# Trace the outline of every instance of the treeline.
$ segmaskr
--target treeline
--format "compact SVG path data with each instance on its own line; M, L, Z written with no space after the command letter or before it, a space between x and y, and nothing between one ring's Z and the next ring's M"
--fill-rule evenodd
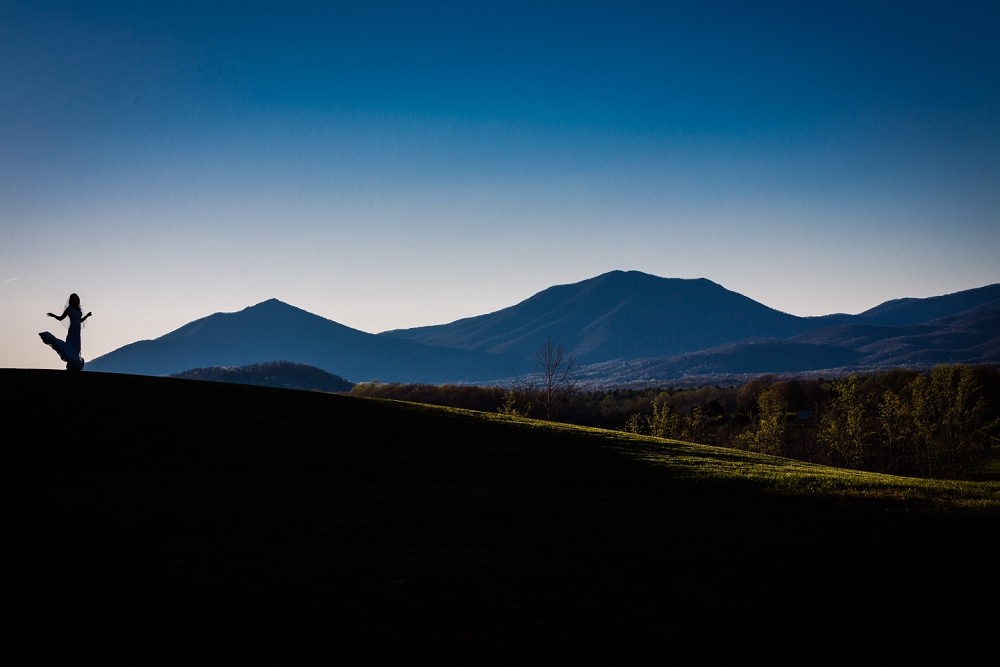
M691 390L656 389L573 392L562 397L551 416L552 421L556 421L624 431L632 414L652 414L653 401L666 402L677 411L686 414L697 407L713 414L735 411L738 388L705 387ZM528 386L512 390L501 387L389 383L375 381L356 384L350 393L354 395L382 398L485 411L538 419L545 419L545 408L536 391Z
M894 370L862 377L853 376L832 380L785 380L768 375L740 387L715 387L567 392L550 414L553 421L607 428L776 455L852 469L920 477L967 479L981 476L983 461L1000 442L1000 369L990 366L944 365L925 373L907 370ZM529 386L514 390L497 387L362 383L351 391L355 394L496 412L514 416L544 418L536 390Z
M766 378L740 388L736 412L714 418L695 406L687 415L655 403L651 414L630 424L630 430L736 448L848 468L901 475L939 478L968 479L980 475L982 462L998 442L1000 431L1000 372L994 367L940 366L928 373L896 370L865 377L852 376L832 381L776 381Z
M501 387L462 386L450 384L438 385L422 384L384 383L375 381L356 384L349 392L353 395L365 396L475 410L490 412L496 412L502 404L508 390Z

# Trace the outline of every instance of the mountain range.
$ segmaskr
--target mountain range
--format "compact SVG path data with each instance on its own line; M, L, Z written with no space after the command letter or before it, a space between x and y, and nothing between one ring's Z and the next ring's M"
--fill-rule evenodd
M369 380L373 379L436 383L485 380L524 371L525 364L512 365L506 356L426 345L412 341L388 338L356 330L274 299L270 299L235 313L218 313L193 321L157 339L134 342L88 362L88 370L146 375L168 375L203 367L238 367L271 361L286 361L308 364L345 378Z
M798 317L768 307L706 279L669 279L634 271L615 271L576 283L551 287L509 308L447 324L367 334L272 299L235 313L217 313L190 323L155 340L136 342L91 361L87 369L155 375L175 374L194 367L235 366L281 360L310 364L349 379L418 382L486 382L530 372L535 351L548 339L560 343L575 357L585 375L598 382L662 381L692 376L779 372L783 373L844 368L924 367L943 362L1000 363L1000 284L929 298L892 300L857 315L835 314L819 317Z

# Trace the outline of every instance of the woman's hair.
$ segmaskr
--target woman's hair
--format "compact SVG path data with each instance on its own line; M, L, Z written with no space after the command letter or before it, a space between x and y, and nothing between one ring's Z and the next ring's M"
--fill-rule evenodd
M79 296L75 293L72 293L69 298L69 307L79 310L81 309L80 300Z

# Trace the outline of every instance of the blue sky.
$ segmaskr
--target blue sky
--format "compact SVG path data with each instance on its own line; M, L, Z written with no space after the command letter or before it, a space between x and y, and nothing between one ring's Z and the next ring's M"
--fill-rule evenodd
M76 290L96 316L83 335L86 358L138 339L154 337L211 312L237 310L272 296L367 332L437 323L503 308L553 284L573 282L613 269L636 269L667 277L706 277L780 310L802 315L861 311L889 298L936 295L1000 281L1000 15L988 3L832 3L819 8L796 3L530 3L471 8L468 3L366 3L364 7L231 3L89 4L0 2L0 305L0 365L59 367L35 334L55 324L43 316Z

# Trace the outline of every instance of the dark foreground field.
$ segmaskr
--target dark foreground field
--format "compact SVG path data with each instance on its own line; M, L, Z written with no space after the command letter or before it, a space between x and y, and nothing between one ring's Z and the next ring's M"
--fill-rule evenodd
M777 459L567 426L509 421L470 412L317 393L111 374L0 370L4 432L0 455L3 585L6 645L83 655L96 650L149 657L166 652L200 654L206 640L215 650L287 658L354 654L562 659L570 652L672 654L681 646L781 654L800 644L842 651L915 649L935 643L962 649L986 640L995 625L995 565L1000 524L1000 486L988 484L933 483L838 471Z

